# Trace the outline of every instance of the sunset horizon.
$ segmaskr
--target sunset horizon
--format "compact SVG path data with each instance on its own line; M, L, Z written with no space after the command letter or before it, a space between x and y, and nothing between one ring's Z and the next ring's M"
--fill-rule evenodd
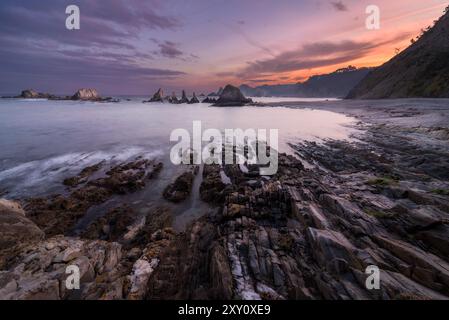
M223 1L196 1L188 6L180 4L175 6L165 1L133 1L125 2L113 1L107 6L101 6L98 1L78 1L81 23L80 30L66 30L64 23L66 18L65 9L69 2L41 1L37 4L25 6L23 1L3 1L0 5L0 16L2 20L0 57L3 64L0 81L1 94L12 94L27 88L58 94L69 94L80 88L95 87L104 95L147 95L162 87L168 92L184 90L207 94L227 84L255 86L304 82L311 76L325 74L352 65L359 68L380 66L410 45L410 40L440 17L447 3L436 1L430 6L422 1L411 1L405 6L377 0L382 22L379 30L367 30L365 26L367 1L288 1L279 3L271 1ZM26 59L26 64L17 69L17 62Z

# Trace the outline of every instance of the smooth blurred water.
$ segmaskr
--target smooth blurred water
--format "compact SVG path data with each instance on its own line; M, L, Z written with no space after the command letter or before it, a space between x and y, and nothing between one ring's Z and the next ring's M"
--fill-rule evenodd
M143 98L134 98L130 101L123 100L119 103L105 103L35 100L0 99L0 193L7 190L11 196L35 194L51 191L55 183L60 183L63 178L77 173L81 168L105 159L111 161L119 162L141 155L150 158L156 157L164 162L168 161L170 147L175 143L168 140L173 129L182 128L192 131L192 121L201 120L203 130L210 128L225 129L278 129L280 138L280 152L290 152L287 142L297 142L302 140L341 139L348 139L354 131L350 126L355 120L333 112L304 109L261 107L233 107L225 108L211 107L207 104L175 105L158 103L142 104ZM274 102L273 98L256 98L256 100Z

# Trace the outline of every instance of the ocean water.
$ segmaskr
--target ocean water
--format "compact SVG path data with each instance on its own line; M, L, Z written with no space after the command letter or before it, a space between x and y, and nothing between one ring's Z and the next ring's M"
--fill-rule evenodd
M5 194L10 198L41 195L60 191L63 187L61 183L64 178L78 173L83 167L106 160L112 163L117 163L140 156L168 163L170 148L177 142L170 142L170 134L174 129L183 128L192 131L192 122L198 120L202 121L202 129L215 128L222 130L227 129L279 129L279 148L281 152L292 152L286 143L307 140L320 141L324 139L349 139L356 130L350 126L356 121L344 115L331 112L308 109L296 109L280 107L259 107L223 108L211 107L207 104L177 105L158 103L142 104L143 98L134 98L129 101L123 100L119 103L106 103L9 99L0 99L0 195ZM277 98L254 98L257 102L275 102Z

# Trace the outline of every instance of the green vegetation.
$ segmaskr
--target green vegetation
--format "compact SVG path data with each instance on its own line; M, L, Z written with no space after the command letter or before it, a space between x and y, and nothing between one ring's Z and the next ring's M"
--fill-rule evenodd
M435 189L431 191L431 192L435 194L449 196L449 189Z
M370 208L365 208L364 211L366 213L369 215L378 219L388 219L393 218L394 214L381 211L372 209Z
M381 177L368 180L366 183L367 184L372 186L376 186L383 187L394 185L398 183L398 179L393 177L385 176L386 177Z

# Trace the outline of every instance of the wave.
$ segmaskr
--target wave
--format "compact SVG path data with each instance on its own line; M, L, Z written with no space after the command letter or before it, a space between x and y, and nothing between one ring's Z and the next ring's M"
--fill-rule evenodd
M26 162L0 172L0 182L3 188L7 190L9 197L15 197L29 195L43 194L57 190L63 187L61 183L64 178L78 174L84 168L105 160L108 164L112 165L130 160L140 156L146 159L154 159L163 155L164 153L162 149L157 149L150 152L146 149L141 147L127 147L108 151L78 152L65 154L45 159Z

